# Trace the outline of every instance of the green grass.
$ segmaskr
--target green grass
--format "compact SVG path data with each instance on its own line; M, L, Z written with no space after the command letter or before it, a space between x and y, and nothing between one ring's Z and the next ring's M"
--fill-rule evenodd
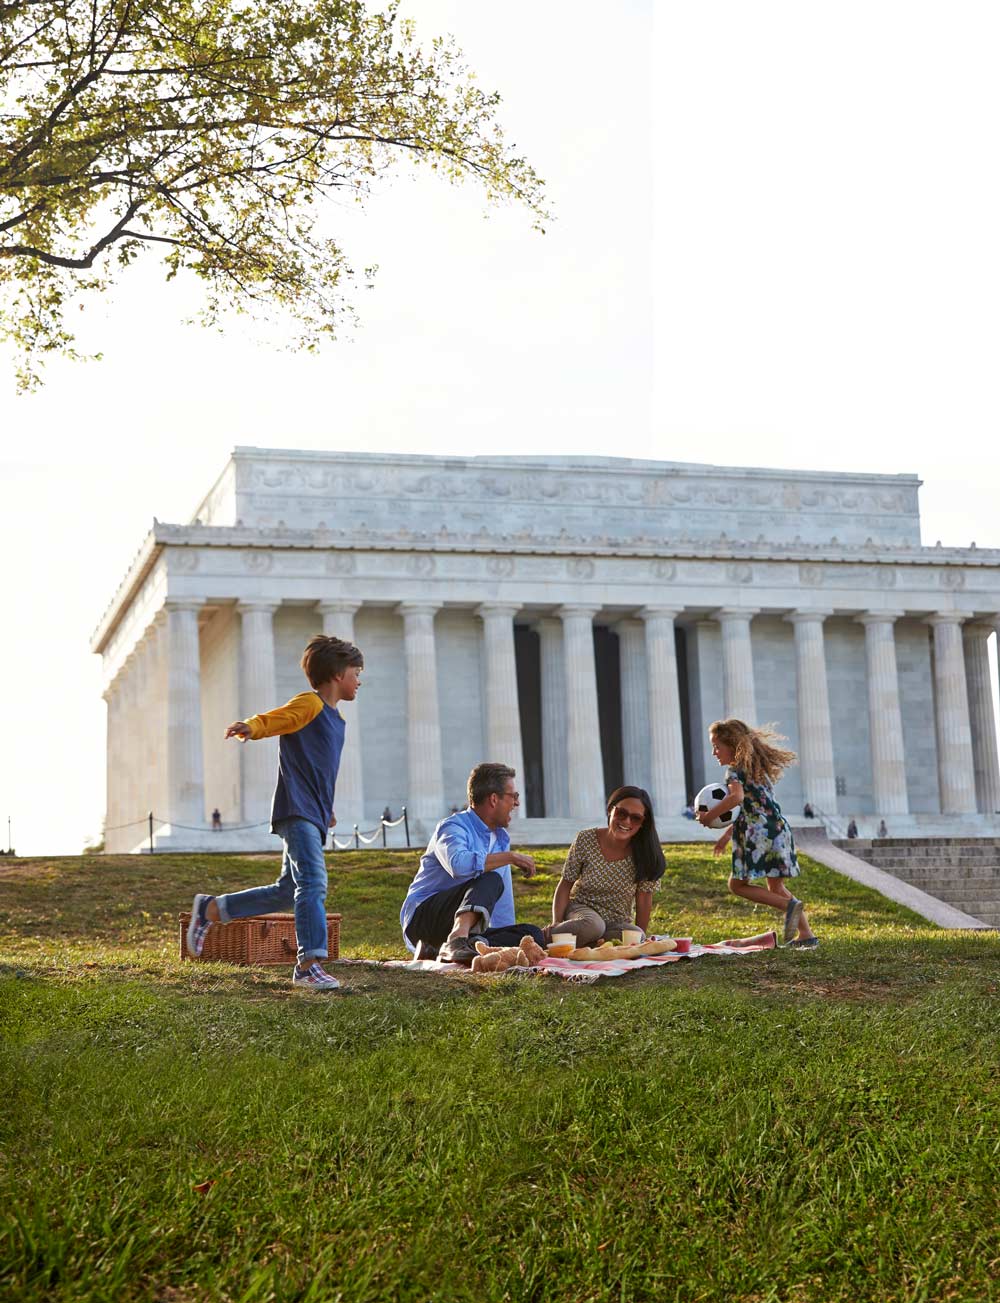
M166 856L17 861L0 869L0 1296L26 1300L464 1301L711 1300L919 1301L1000 1299L997 1167L1000 1156L998 941L994 934L946 933L807 860L801 884L822 949L682 963L583 988L544 979L443 978L364 966L340 969L346 995L313 999L292 993L287 972L178 963L176 916L196 889L233 889L267 880L276 859ZM331 906L343 912L343 954L357 958L399 955L398 908L416 857L402 853L333 856ZM725 869L702 847L672 847L653 926L707 940L764 930L777 916L725 895ZM520 917L543 921L562 856L543 851L540 877L518 885Z

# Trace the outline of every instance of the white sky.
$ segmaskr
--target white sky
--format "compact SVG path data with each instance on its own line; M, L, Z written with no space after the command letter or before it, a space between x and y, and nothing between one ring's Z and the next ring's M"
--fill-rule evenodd
M618 454L741 465L920 473L924 541L1000 546L997 515L999 395L995 378L1000 330L1000 177L996 165L1000 88L995 72L1000 16L994 4L841 0L840 5L724 0L620 0L617 5L516 0L491 8L451 0L405 0L423 36L453 32L484 87L502 91L505 129L546 179L557 219L542 238L517 209L487 212L478 191L400 172L366 208L331 207L329 220L359 267L379 263L376 289L359 292L360 327L316 358L279 351L280 328L256 342L238 322L225 338L182 323L198 302L188 287L164 284L153 261L131 272L108 304L90 303L80 317L84 343L106 354L101 364L53 364L41 394L16 398L10 359L0 358L4 738L0 760L0 820L12 815L14 844L21 853L76 852L100 830L104 799L104 704L88 638L153 519L186 521L236 444L423 452Z

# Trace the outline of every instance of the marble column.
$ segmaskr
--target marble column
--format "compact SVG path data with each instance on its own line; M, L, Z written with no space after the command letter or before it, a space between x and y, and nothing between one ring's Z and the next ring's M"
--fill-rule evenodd
M169 722L167 683L168 661L167 613L161 609L154 621L154 672L151 686L156 756L156 778L154 792L154 813L160 821L168 820L169 798L169 785L166 740Z
M361 707L362 686L356 700L352 702L341 701L337 707L345 722L345 744L341 757L335 792L334 809L338 822L338 836L345 837L350 833L355 823L363 826L365 822L362 751ZM323 634L355 643L354 616L362 604L356 600L321 600L316 607L322 618Z
M650 709L648 697L646 630L642 620L633 618L618 621L614 627L619 639L623 762L624 782L649 790L653 787L650 772Z
M167 614L167 725L168 810L162 816L172 823L196 827L205 826L204 768L202 736L201 683L198 613L204 599L167 598L164 602Z
M408 785L407 809L412 817L433 824L446 815L443 782L442 749L434 626L434 616L440 604L416 601L401 602L398 609L404 620L404 647L407 687Z
M794 628L797 668L797 703L800 765L804 800L827 814L837 813L837 803L823 623L831 611L797 610L784 617Z
M106 800L104 825L105 829L104 841L106 851L114 850L117 845L117 832L113 831L120 822L121 799L120 778L120 694L121 682L119 674L108 686L102 694L107 706L106 727Z
M560 607L557 612L563 622L564 668L566 691L567 750L566 762L569 814L571 818L592 823L603 823L605 799L593 632L593 618L599 607L573 604Z
M714 613L721 627L724 676L724 713L727 718L737 718L752 726L758 725L757 717L751 635L751 619L760 612L755 609L723 608Z
M514 627L513 621L518 604L482 603L475 612L483 622L484 699L486 706L486 744L489 759L508 765L516 770L518 788L523 794L526 789L516 670ZM514 820L523 816L523 809L514 811Z
M272 710L281 704L277 699L273 617L279 602L253 599L237 603L237 609L241 619L240 668L240 709L242 719ZM241 813L244 824L257 824L269 819L276 779L278 746L277 737L241 743Z
M934 614L925 621L933 628L935 689L935 706L939 783L942 813L975 813L977 808L975 778L966 676L961 627L964 616L954 611Z
M128 826L137 819L136 783L136 742L135 719L138 703L135 689L136 679L136 663L134 649L124 661L121 672L121 695L122 719L119 782L122 798L122 809L117 824L125 826L120 829L119 836L122 849L130 849L125 844L132 836L134 829Z
M963 638L977 804L980 811L991 815L1000 811L1000 768L998 764L997 736L988 648L988 639L994 631L994 624L981 621L971 621L963 627Z
M569 815L566 758L566 695L562 622L556 616L543 616L532 625L540 638L540 668L545 816L564 818Z
M646 625L646 655L649 729L650 733L650 789L655 812L664 818L680 815L686 804L684 759L674 621L678 612L673 609L658 607L645 607L639 612Z
M153 693L156 670L156 627L151 624L145 632L138 646L138 685L142 700L142 725L137 737L140 751L137 768L140 781L138 797L139 815L147 817L151 810L156 816L156 781L158 751L155 735L155 713Z
M870 611L858 617L865 630L869 729L874 808L876 815L907 814L909 809L894 626L902 611Z

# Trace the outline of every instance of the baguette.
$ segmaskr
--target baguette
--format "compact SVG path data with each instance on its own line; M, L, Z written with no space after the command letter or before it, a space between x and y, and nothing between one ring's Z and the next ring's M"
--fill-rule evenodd
M676 949L676 944L672 939L650 940L638 945L626 946L616 946L608 941L597 947L583 947L575 949L568 955L569 959L579 961L595 961L613 959L629 960L644 957L653 957L672 952Z

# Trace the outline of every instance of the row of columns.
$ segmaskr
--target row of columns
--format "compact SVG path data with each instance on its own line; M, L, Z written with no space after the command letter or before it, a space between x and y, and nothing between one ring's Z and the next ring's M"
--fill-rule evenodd
M135 810L134 790L153 794L171 822L196 827L205 821L198 616L202 600L168 598L163 611L127 662L108 697L108 826ZM592 623L600 607L568 603L532 623L540 638L543 761L547 815L591 820L605 799ZM926 620L933 630L936 732L942 812L959 813L1000 810L1000 784L987 641L995 626L944 612ZM648 784L659 810L680 811L686 801L680 694L675 648L676 608L649 606L613 626L620 639L623 754L626 776ZM407 714L408 804L413 817L431 822L443 814L444 789L434 621L439 603L406 600L397 608L403 619ZM909 812L894 629L900 612L864 613L870 739L875 810L882 815ZM798 610L784 617L793 625L796 657L800 763L804 798L825 813L837 811L832 734L824 645L825 610ZM486 757L506 761L524 777L514 638L515 603L487 602L475 609L483 625ZM273 601L241 602L240 710L243 717L276 701ZM724 608L713 615L721 631L724 715L757 721L751 626L756 610ZM269 806L275 771L274 741L241 748L242 816L247 823L260 819ZM360 820L364 804L358 703L340 705L351 729L352 745L345 750L338 782L338 809ZM317 603L325 631L353 641L358 602L334 600ZM152 770L156 738L166 736L166 780L158 790ZM150 675L164 686L141 728L140 691L148 708Z

